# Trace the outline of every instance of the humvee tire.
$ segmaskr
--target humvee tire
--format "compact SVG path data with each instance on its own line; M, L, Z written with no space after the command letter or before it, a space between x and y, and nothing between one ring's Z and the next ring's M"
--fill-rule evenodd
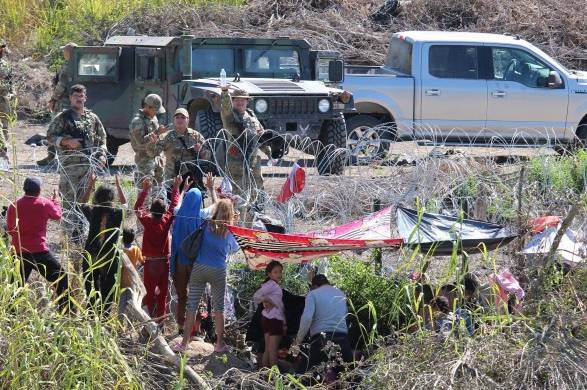
M337 148L346 148L347 132L344 118L341 113L340 119L330 120L325 120L320 133L319 139L322 144L316 156L316 167L320 175L340 175L343 173L347 155L341 151L335 152Z
M112 136L108 134L106 143L107 145L107 150L108 154L107 159L108 166L111 166L113 164L118 152L119 147L129 141L123 140Z
M200 110L195 113L190 113L191 116L194 116L195 120L194 125L194 129L201 133L206 140L212 138L216 138L218 133L222 128L222 122L220 114L216 113L209 108L208 109Z

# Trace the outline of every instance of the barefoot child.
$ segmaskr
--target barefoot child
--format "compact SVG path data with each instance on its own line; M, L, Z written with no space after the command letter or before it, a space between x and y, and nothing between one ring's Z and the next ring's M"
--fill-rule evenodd
M265 305L262 314L262 328L265 340L265 349L263 354L262 367L272 367L277 364L279 344L286 328L283 300L283 292L280 286L282 279L283 267L281 263L277 261L271 261L267 266L266 270L267 278L258 291L254 294L253 299L256 303Z

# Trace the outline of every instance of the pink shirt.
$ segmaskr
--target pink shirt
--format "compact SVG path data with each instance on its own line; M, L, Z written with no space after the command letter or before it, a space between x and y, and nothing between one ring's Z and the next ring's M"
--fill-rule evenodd
M283 292L279 284L271 279L262 284L260 289L256 291L253 297L253 301L260 304L267 299L275 305L270 309L263 309L262 314L265 318L285 321L284 307L283 302Z
M7 213L7 231L11 236L13 245L18 253L24 252L35 253L47 252L49 249L47 245L47 224L49 219L55 220L59 220L62 214L62 210L58 201L38 196L39 197L27 196L25 195L9 206Z

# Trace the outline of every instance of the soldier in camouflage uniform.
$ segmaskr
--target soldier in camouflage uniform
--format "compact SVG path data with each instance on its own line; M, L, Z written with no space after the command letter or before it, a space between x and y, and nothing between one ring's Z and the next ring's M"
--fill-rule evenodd
M135 154L135 162L136 166L135 179L135 183L138 187L143 179L154 177L157 183L161 184L163 180L163 163L161 155L155 151L153 139L168 131L166 127L160 126L156 115L166 113L161 97L155 94L150 94L145 97L143 104L143 108L138 111L133 118L129 127L131 145Z
M71 82L73 78L73 68L70 62L73 55L73 49L78 46L74 43L68 43L67 45L60 47L62 48L65 61L54 79L54 89L50 100L48 104L48 108L54 117L69 106L68 103L68 92L67 87ZM37 161L38 166L46 166L54 160L55 154L54 146L48 145L48 156L41 160Z
M0 158L8 159L7 153L7 149L9 142L9 134L8 127L10 118L13 114L13 107L15 95L12 84L12 76L13 78L12 68L8 62L3 57L7 49L6 41L0 40L0 131Z
M174 124L167 133L161 136L154 136L155 144L155 153L159 153L163 152L165 156L165 166L164 175L166 181L171 181L180 173L180 164L183 162L189 162L197 159L199 155L205 140L199 132L188 127L189 119L189 115L186 109L182 108L178 108L174 114Z
M83 232L83 224L77 203L86 192L90 176L94 172L105 167L107 150L106 145L106 132L98 116L89 110L85 108L86 96L86 88L79 84L71 87L69 96L71 108L63 111L53 118L47 132L48 143L56 149L59 163L60 173L59 189L64 202L63 206L67 213L66 233L77 244L81 244Z
M246 147L251 143L250 139L261 135L264 131L263 127L252 110L246 109L250 98L246 91L236 90L229 95L228 87L223 87L221 95L221 116L223 127L230 134L226 134L227 139L226 162L226 172L228 177L236 186L236 193L241 196L249 189L263 190L264 186L261 171L261 160L257 153L257 149L252 150L252 156L246 156ZM256 199L257 192L253 190L251 202ZM262 149L264 153L270 155L269 151Z

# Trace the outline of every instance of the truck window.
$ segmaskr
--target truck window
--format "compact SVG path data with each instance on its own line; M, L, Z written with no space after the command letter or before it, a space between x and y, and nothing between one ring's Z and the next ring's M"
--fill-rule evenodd
M115 54L107 53L80 53L78 64L78 75L83 76L105 76L110 77L115 76L117 60L117 56Z
M398 37L393 37L391 43L386 63L387 67L404 74L411 75L412 51L412 44L409 42Z
M221 69L225 69L228 75L231 75L235 73L234 59L234 51L230 48L217 48L204 47L200 48L193 48L192 53L192 73L202 75L202 74L219 75Z
M300 65L298 51L290 49L244 49L245 63L245 73L266 74L269 76L288 77L295 73L300 73Z
M500 47L492 47L493 75L493 79L503 81L512 81L520 83L528 87L535 88L548 88L548 78L552 69L532 55L523 50L519 49Z
M450 45L432 45L429 51L429 74L435 77L441 78L458 79L478 79L478 71L477 48L472 46Z

